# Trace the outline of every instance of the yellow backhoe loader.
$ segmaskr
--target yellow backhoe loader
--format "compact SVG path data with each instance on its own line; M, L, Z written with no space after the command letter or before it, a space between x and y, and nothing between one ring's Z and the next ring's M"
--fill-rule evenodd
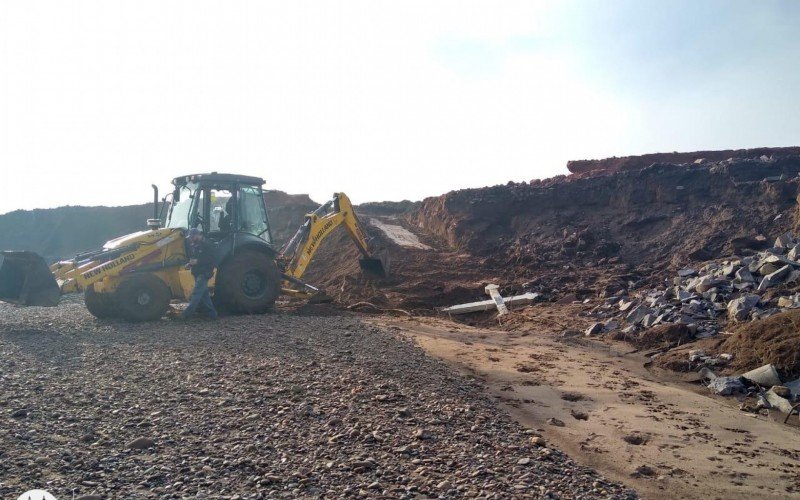
M88 311L99 318L120 317L130 321L145 321L161 318L172 300L187 300L194 285L194 278L184 266L187 261L185 234L190 227L202 231L207 239L215 243L217 268L211 284L215 304L229 313L263 313L272 309L277 297L282 293L311 299L321 292L301 279L323 240L336 228L343 225L362 254L361 267L365 273L385 277L389 268L385 256L376 256L346 194L339 193L312 213L307 214L301 227L283 248L277 250L273 244L262 187L265 182L262 178L213 172L173 178L174 191L165 198L159 212L158 189L154 186L154 218L148 220L148 229L111 240L98 250L84 253L48 266L42 257L32 252L0 252L0 300L25 305L56 306L61 294L83 292ZM162 228L160 214L168 207L166 222Z

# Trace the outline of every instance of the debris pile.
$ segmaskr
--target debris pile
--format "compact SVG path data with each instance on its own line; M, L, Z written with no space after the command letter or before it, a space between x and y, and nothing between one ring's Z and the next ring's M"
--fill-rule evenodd
M797 402L800 397L800 379L783 383L774 365L767 364L738 376L718 376L708 368L703 368L700 372L706 380L707 386L711 391L718 395L729 396L740 394L746 395L739 409L756 413L766 410L774 409L787 414L787 419L800 406Z
M716 335L724 325L765 318L780 312L800 307L800 296L797 292L800 281L800 240L789 232L778 236L771 248L745 256L707 263L698 269L682 268L673 279L667 280L659 287L644 290L630 296L623 289L594 309L593 313L607 321L597 323L586 331L587 336L618 331L622 339L637 341L647 330L660 325L677 324L686 326L695 338L704 338Z
M742 323L738 324L733 330L733 334L725 337L716 349L720 352L730 353L733 357L728 367L730 371L740 373L765 364L772 364L785 380L800 377L800 314L800 309L791 309L784 312L773 315L765 319Z

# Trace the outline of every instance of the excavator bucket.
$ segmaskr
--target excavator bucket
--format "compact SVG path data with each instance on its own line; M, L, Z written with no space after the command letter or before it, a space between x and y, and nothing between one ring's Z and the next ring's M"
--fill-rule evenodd
M377 253L370 257L361 258L359 262L362 272L369 275L382 278L385 278L389 276L389 261L388 256L384 253Z
M53 275L43 258L34 252L20 251L2 251L0 255L0 300L30 306L56 306L60 299L60 289Z

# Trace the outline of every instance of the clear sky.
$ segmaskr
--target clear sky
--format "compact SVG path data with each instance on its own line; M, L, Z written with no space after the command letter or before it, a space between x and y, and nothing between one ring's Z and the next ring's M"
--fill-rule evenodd
M0 3L0 211L66 205L118 205L147 202L153 181L166 189L172 176L213 170L264 176L270 187L323 199L335 191L345 191L356 201L418 199L456 189L566 174L566 160L670 151L800 145L800 1L741 0L425 1L205 1L21 0Z

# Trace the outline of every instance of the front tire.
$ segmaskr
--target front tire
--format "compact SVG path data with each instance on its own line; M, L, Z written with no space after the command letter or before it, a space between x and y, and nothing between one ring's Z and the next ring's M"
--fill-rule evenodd
M99 293L94 290L94 285L90 285L84 292L84 301L88 311L97 318L102 319L112 318L118 315L118 311L116 305L113 294L109 293Z
M273 310L275 301L281 292L281 276L273 260L266 254L249 250L245 250L235 256L222 266L218 273L214 296L215 302L224 310L232 313L247 314L260 314Z
M170 288L159 278L152 274L135 274L121 282L116 292L116 301L121 315L124 319L134 322L152 321L161 318L167 311L171 297Z

